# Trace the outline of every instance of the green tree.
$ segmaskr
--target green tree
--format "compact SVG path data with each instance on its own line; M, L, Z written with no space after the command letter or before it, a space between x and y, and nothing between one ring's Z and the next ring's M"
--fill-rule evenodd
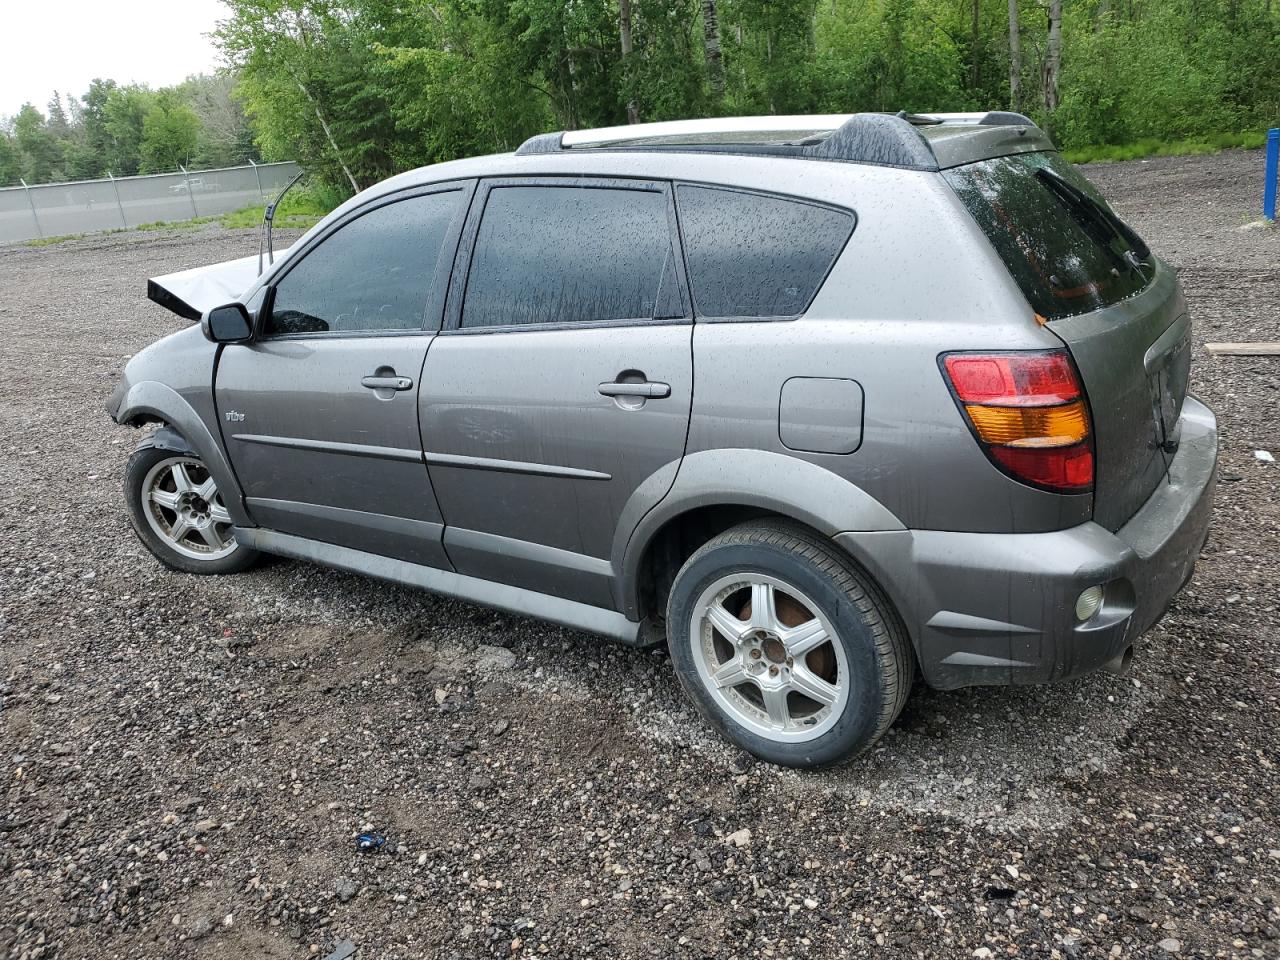
M45 125L48 132L57 139L63 139L69 136L71 132L71 126L64 108L61 95L55 90L48 104L48 113Z
M844 0L837 6L819 14L817 26L819 49L815 65L821 109L835 113L863 110L899 111L930 111L962 109L971 103L965 87L968 46L957 17L934 16L944 10L915 0Z
M760 114L809 112L816 106L815 72L817 0L721 0L718 6L728 111L732 113Z
M385 176L391 169L385 162L393 145L385 139L389 112L370 76L375 64L371 46L376 42L362 3L349 12L333 8L326 0L230 0L232 15L216 33L225 53L243 72L242 92L247 112L258 126L258 141L267 158L299 158L333 182L344 180L354 188Z
M239 78L233 71L224 70L213 74L204 74L191 77L178 87L178 92L195 113L199 123L199 138L193 163L204 167L236 165L259 159L259 153L253 141L253 131L242 104L234 95Z
M120 87L113 86L107 92L103 108L103 126L107 140L104 166L116 176L126 176L138 174L142 163L142 144L144 136L144 124L153 102L155 94L145 88L136 86Z
M140 171L146 173L171 171L188 163L197 146L200 129L199 119L193 110L180 99L174 91L166 90L156 94L144 118L140 151L141 158Z
M663 120L716 115L723 112L723 64L719 42L718 11L713 0L633 0L633 39L635 52L624 81L624 93L636 99L641 119ZM709 10L718 19L709 41L702 19Z
M330 183L356 189L412 166L513 147L539 131L728 113L981 110L1012 105L1030 111L1064 146L1203 136L1273 124L1280 115L1280 4L1273 0L731 0L269 0L227 0L230 15L217 34L232 71L186 82L173 95L96 80L82 98L84 108L43 125L56 130L52 151L27 121L24 134L48 175L127 174L193 160L202 165L231 164L250 156L298 160ZM24 171L32 166L26 147L14 145Z
M62 158L57 140L45 125L45 118L35 107L28 103L21 108L13 123L13 135L20 158L21 176L29 183L40 183L52 181L59 172Z
M68 167L73 171L71 175L81 179L101 177L107 172L113 149L113 142L107 127L106 105L111 92L116 89L115 81L95 79L90 84L88 91L81 96L82 109L80 115L83 151L74 153L68 157ZM119 168L115 168L113 172L120 174Z
M21 174L20 163L15 143L7 132L0 130L0 186L5 186L16 184Z
M395 43L378 46L379 63L375 74L388 93L390 110L402 138L394 157L399 165L413 165L501 149L511 149L524 139L556 123L550 90L542 77L532 76L520 61L526 58L513 31L492 15L493 4L457 5L442 10L440 19L419 18L416 27L396 32Z

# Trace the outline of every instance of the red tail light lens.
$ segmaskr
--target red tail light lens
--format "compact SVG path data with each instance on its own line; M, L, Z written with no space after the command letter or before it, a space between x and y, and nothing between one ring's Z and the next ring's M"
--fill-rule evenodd
M1093 454L1090 443L1083 443L1069 447L1037 448L989 447L989 453L1009 474L1022 481L1051 490L1065 492L1085 492L1092 488L1094 471Z
M946 355L944 359L947 371L957 395L966 403L1006 406L1045 406L1070 402L1081 397L1080 385L1069 359L1063 350L1040 353L984 355L962 353Z
M1091 491L1094 480L1094 457L1089 416L1078 374L1065 350L989 354L967 353L944 354L940 360L957 403L979 442L993 463L1008 475L1024 483L1053 492L1078 493Z

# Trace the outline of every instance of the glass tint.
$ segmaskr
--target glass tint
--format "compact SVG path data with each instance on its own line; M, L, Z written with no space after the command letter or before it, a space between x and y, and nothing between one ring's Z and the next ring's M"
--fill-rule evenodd
M682 185L678 189L678 205L695 307L701 317L786 317L805 312L854 227L854 219L849 213L798 201L736 191Z
M1033 153L984 161L945 171L945 177L991 242L1035 311L1050 320L1098 310L1138 293L1150 282L1149 251L1133 233L1118 220L1094 187L1057 153Z
M266 334L422 330L427 302L442 245L461 198L459 190L400 200L375 209L344 226L313 249L277 285Z
M659 191L565 186L497 187L490 192L478 233L461 320L462 327L474 327L639 319L680 315L665 195Z

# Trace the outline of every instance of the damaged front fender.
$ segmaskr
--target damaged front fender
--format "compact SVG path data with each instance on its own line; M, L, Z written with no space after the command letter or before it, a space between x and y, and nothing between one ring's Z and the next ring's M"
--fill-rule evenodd
M218 417L213 394L213 383L218 347L206 340L198 327L189 327L148 346L129 361L107 404L107 412L117 423L137 427L150 423L160 423L163 427L151 439L152 444L176 449L180 440L187 451L200 458L209 470L236 525L253 525L244 505L242 492L221 445Z
M120 423L134 425L150 422L159 422L164 426L150 438L150 445L192 454L201 460L215 481L223 502L236 526L255 526L244 505L243 495L234 473L219 444L199 414L179 393L163 383L148 380L131 384L125 390L114 418Z
M158 449L181 454L199 456L198 451L176 430L165 423L159 429L148 435L139 443L137 450L148 449Z

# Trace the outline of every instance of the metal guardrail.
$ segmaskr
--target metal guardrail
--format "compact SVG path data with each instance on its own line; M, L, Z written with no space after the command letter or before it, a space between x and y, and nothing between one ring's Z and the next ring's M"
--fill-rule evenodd
M164 174L104 179L0 188L0 243L131 227L159 221L180 221L232 212L250 206L264 206L300 171L297 163L283 162Z

